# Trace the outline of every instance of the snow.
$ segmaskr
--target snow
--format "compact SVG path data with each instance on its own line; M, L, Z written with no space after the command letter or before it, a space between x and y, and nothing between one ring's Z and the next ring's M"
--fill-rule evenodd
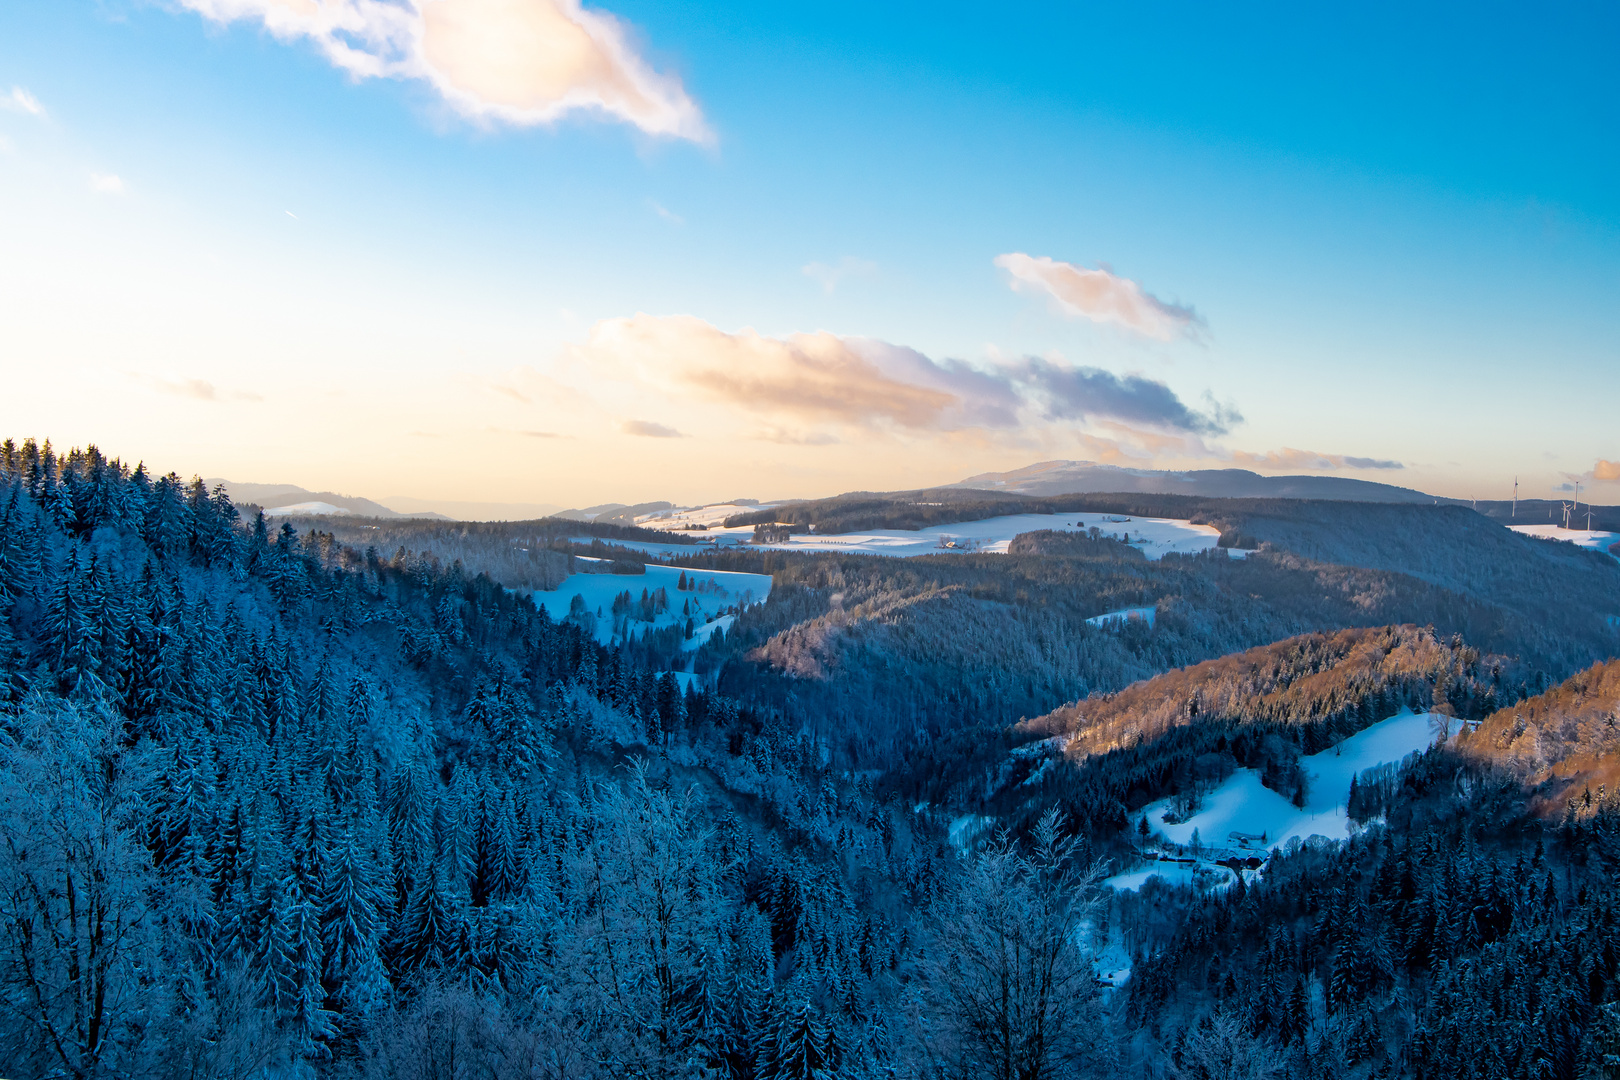
M1345 807L1352 777L1375 766L1397 762L1432 745L1439 733L1440 716L1404 710L1321 752L1304 758L1302 764L1309 781L1305 808L1295 807L1290 800L1262 785L1257 770L1239 769L1203 799L1200 811L1182 823L1168 823L1163 819L1172 802L1168 798L1147 806L1145 813L1152 832L1176 844L1190 846L1195 830L1204 849L1217 848L1230 854L1248 846L1231 837L1233 832L1265 837L1257 845L1257 850L1278 849L1295 837L1305 841L1314 836L1343 841L1351 834ZM1149 877L1160 876L1176 883L1191 882L1194 871L1190 864L1168 863L1111 877L1106 883L1117 889L1135 890ZM1446 729L1448 737L1460 729L1460 721L1448 720Z
M651 623L631 619L622 630L639 636L651 630L684 623L680 605L689 600L694 608L694 639L700 632L706 640L720 624L729 627L728 609L742 609L765 600L770 593L772 580L770 575L702 570L684 571L680 568L648 564L643 575L600 574L571 574L553 590L537 590L532 593L536 605L543 608L551 619L560 621L568 616L573 598L580 595L589 613L601 613L596 622L596 640L605 645L613 642L616 624L611 612L614 598L627 589L636 601L644 589L650 593L666 589L671 609L657 616ZM682 572L698 583L697 591L679 591L677 587Z
M666 530L681 530L685 527L699 525L711 528L721 525L726 518L736 515L774 508L778 504L770 503L749 504L727 503L718 503L692 508L676 508L636 517L636 522L639 526ZM751 526L747 531L751 534Z
M1213 864L1170 861L1164 861L1151 866L1107 878L1102 884L1120 891L1137 891L1151 878L1158 877L1170 886L1187 886L1199 888L1227 887L1234 883L1235 877L1230 868Z
M1531 525L1510 525L1511 530L1526 536L1572 543L1579 547L1608 553L1611 546L1620 542L1620 533L1597 530L1565 529L1554 523Z
M318 501L311 501L266 509L262 512L267 517L290 515L352 515L352 511L326 502Z
M682 651L695 651L709 640L717 630L729 631L736 619L736 615L724 615L700 626L694 627L693 637L683 642L681 647Z
M1122 624L1128 620L1135 619L1145 620L1149 627L1153 626L1156 615L1156 606L1147 606L1119 610L1086 619L1087 623L1096 626L1101 626L1109 624Z
M1219 530L1208 525L1195 525L1186 520L1067 514L1023 514L910 530L880 529L847 534L794 534L784 543L749 546L799 552L831 552L876 554L909 557L950 553L1006 553L1011 540L1020 533L1036 531L1086 532L1093 526L1115 539L1130 535L1130 542L1152 561L1172 552L1197 553L1217 546ZM708 531L689 534L705 543L742 543L752 540L752 526L729 529L712 527ZM676 525L659 520L642 523L647 527L668 528ZM732 508L737 512L768 507Z
M570 542L589 547L596 539L612 547L625 549L660 558L672 558L696 554L705 549L696 545L672 543L668 544L627 539L586 536L572 536L567 538Z
M983 831L994 823L995 819L985 815L967 814L954 819L948 827L948 842L952 847L960 850L966 847Z

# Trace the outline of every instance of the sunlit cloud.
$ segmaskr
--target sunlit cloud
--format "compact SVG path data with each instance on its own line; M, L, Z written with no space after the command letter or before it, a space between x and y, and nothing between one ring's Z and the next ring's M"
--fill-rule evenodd
M767 426L747 432L744 437L753 440L793 446L825 446L837 444L840 440L834 435L828 432L816 431L803 431L771 426Z
M525 125L548 124L575 110L601 114L633 125L650 134L705 142L713 137L678 77L654 70L631 45L629 28L607 12L584 9L577 0L178 0L181 5L219 23L253 20L281 40L307 39L316 45L329 61L355 78L419 79L430 84L452 108L469 119Z
M829 294L833 293L840 282L847 277L868 277L876 274L878 268L875 262L851 256L845 256L832 266L821 262L811 262L802 268L802 273L821 284L824 291Z
M659 438L683 438L683 434L675 428L654 422L643 420L628 420L621 423L620 430L625 434L642 437Z
M9 94L0 97L0 108L35 116L43 116L45 111L43 107L36 97L27 90L19 86L13 86Z
M1405 467L1401 461L1378 459L1351 455L1331 454L1285 447L1281 449L1259 453L1236 451L1231 453L1229 460L1255 468L1328 470L1349 469L1374 470L1399 470Z
M118 176L114 174L92 174L89 182L91 190L102 194L119 195L124 193L125 189L124 181Z
M1030 357L1004 368L1031 398L1040 402L1047 419L1077 419L1104 417L1165 427L1180 431L1222 434L1243 418L1232 409L1207 415L1189 407L1165 384L1140 375L1120 376L1102 369L1070 366Z
M1192 308L1170 304L1147 293L1137 282L1117 276L1106 268L1090 269L1045 257L1034 257L1020 252L998 255L992 262L1010 275L1012 289L1048 295L1063 313L1101 323L1113 324L1154 339L1169 341L1179 337L1195 338L1202 330L1203 322Z
M1614 461L1599 459L1595 464L1592 471L1592 479L1599 481L1620 481L1620 461Z
M598 322L574 355L603 373L615 371L637 384L733 407L773 431L799 433L835 427L921 432L1017 429L1029 423L1054 425L1107 417L1169 430L1208 433L1225 431L1223 419L1191 409L1163 384L1139 375L1120 376L1098 369L1072 366L1056 360L1027 358L980 367L954 359L936 360L910 348L877 340L821 332L772 338L747 328L732 334L691 316L659 317L644 315Z

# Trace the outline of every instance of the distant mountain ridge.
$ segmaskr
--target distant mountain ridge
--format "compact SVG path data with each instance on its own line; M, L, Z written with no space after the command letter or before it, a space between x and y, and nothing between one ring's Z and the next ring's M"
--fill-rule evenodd
M351 515L378 518L480 521L503 520L536 520L550 515L558 509L554 504L494 503L454 500L434 500L403 496L390 497L384 502L326 491L319 492L288 484L264 484L237 482L218 478L209 478L204 481L210 489L222 484L234 503L259 506L262 510L312 516Z
M1411 503L1446 501L1413 489L1348 477L1303 475L1267 476L1243 469L1188 470L1182 471L1127 468L1088 461L1052 460L1005 472L981 473L945 487L1002 491L1028 495L1104 493L1178 494L1231 498L1282 498Z
M347 513L365 517L396 518L420 515L403 515L373 500L329 492L315 492L295 485L242 483L216 478L209 478L204 481L210 489L222 485L234 503L255 505L267 512L294 507L309 507L309 512L316 514ZM444 516L435 514L419 516Z

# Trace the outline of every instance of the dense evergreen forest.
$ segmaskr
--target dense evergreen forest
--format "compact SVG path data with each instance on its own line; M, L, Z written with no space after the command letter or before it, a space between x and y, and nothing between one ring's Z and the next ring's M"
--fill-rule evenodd
M560 531L450 528L367 539L246 517L220 492L84 451L5 442L0 458L0 1070L12 1077L716 1077L767 1080L819 1077L1620 1076L1616 862L1620 806L1605 786L1616 712L1615 640L1602 616L1615 593L1605 565L1504 546L1490 557L1541 561L1464 574L1468 545L1422 566L1342 566L1274 544L1242 561L1215 555L1150 562L1123 544L1026 539L1019 554L912 559L744 552L681 555L682 566L772 573L773 594L698 652L690 691L674 678L677 640L599 645L579 619L550 620L525 590L590 550ZM1403 704L1449 709L1477 729L1362 787L1351 809L1364 826L1348 844L1293 844L1230 889L1103 890L1100 879L1140 856L1129 816L1148 800L1195 790L1211 769L1270 765L1269 782L1286 791L1299 757ZM1131 953L1130 977L1105 986L1087 955L1113 941ZM973 812L1006 825L953 844L950 825ZM1158 618L1094 627L1087 617L1143 604ZM1070 753L1026 753L1052 734L1083 736ZM1125 715L1158 717L1125 743L1111 735ZM1555 610L1533 591L1580 590Z

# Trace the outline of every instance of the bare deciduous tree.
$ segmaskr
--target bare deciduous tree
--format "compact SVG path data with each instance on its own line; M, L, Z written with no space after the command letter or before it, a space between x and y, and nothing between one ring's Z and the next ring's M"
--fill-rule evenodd
M1067 1074L1096 1034L1094 978L1083 939L1085 919L1103 870L1100 863L1076 867L1074 841L1063 837L1058 810L1043 816L1032 835L1032 850L1025 852L1004 833L966 858L951 889L933 911L930 991L939 1028L928 1038L930 1053L946 1073L1000 1080L1042 1080Z
M1180 1052L1180 1064L1172 1064L1170 1075L1176 1080L1268 1080L1282 1072L1285 1062L1274 1045L1250 1035L1240 1018L1231 1012L1222 1011L1206 1017L1188 1032Z
M122 752L109 729L75 706L63 704L48 711L24 713L17 733L0 744L0 1045L15 1074L86 1078L139 1073L146 1029L164 1016L166 978L157 949L158 933L148 900L156 878L136 832L142 776L136 755Z

